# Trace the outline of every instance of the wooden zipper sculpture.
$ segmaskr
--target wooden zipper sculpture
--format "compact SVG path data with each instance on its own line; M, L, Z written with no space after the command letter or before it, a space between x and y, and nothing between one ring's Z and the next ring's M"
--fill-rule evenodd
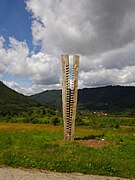
M77 100L78 82L78 73L80 56L78 55L74 55L73 60L72 77L71 84L70 86L70 81L69 64L69 55L67 54L63 55L61 55L62 67L62 98L63 112L64 130L64 140L66 141L70 141L74 140L74 133L75 123L77 104Z

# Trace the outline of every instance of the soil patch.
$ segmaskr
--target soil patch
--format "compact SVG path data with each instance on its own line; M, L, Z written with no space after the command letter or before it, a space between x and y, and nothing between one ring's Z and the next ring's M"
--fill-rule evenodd
M103 140L90 139L88 140L79 140L75 142L77 144L89 147L101 148L105 146L113 144L113 142L110 142L103 139Z

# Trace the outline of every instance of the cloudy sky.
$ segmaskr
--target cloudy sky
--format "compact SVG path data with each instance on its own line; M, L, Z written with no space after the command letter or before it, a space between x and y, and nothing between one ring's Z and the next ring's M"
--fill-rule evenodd
M10 87L21 93L29 95L40 92L47 89L57 89L61 87L61 66L60 55L64 53L69 53L72 59L73 54L80 54L81 58L79 74L79 88L88 87L96 87L110 85L129 85L135 86L135 0L52 0L1 0L0 3L0 80Z

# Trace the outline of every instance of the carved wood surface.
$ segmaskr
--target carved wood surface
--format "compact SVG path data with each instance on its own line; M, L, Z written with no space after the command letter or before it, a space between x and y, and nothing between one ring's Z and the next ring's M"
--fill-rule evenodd
M74 55L73 60L72 78L71 90L70 87L69 70L69 55L67 54L64 55L61 55L62 67L62 102L63 112L64 130L64 140L67 141L74 140L74 133L75 121L77 105L77 99L78 81L78 76L79 62L80 58L79 55Z

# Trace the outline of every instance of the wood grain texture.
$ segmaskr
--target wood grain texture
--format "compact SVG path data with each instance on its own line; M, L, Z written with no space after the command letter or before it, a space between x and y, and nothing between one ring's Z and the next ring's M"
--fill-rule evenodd
M64 140L67 141L74 140L74 131L75 121L77 105L77 99L78 81L78 76L79 62L80 58L79 55L74 55L73 60L72 80L71 90L70 87L69 70L69 55L67 54L64 55L61 55L62 67L62 102L63 112L64 130Z

